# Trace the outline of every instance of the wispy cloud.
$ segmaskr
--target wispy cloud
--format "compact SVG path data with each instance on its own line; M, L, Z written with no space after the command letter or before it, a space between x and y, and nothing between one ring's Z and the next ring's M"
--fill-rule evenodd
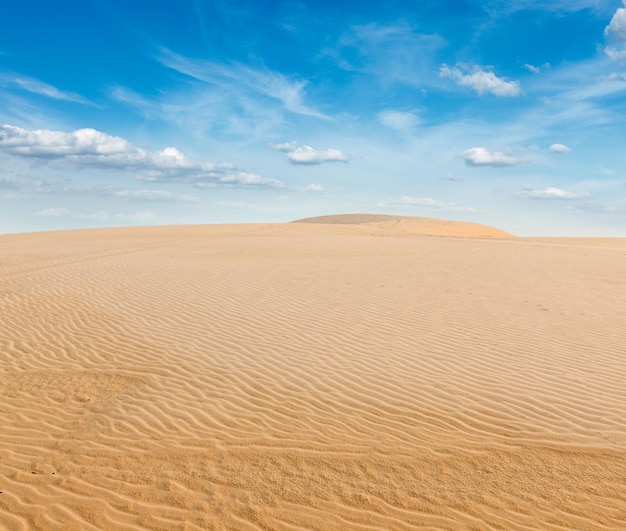
M11 178L3 177L0 176L0 189L12 189L14 190L19 188L19 186L16 180Z
M526 161L515 156L510 148L500 151L490 151L483 147L474 147L463 152L459 155L465 162L468 166L481 166L502 167L518 165Z
M294 141L289 143L270 144L270 148L276 151L281 151L287 153L287 158L291 164L302 165L317 165L328 162L348 162L348 157L344 153L336 149L332 149L319 150L307 145L300 146Z
M34 78L13 73L0 73L0 85L7 87L15 87L28 92L57 100L62 100L91 105L85 98L75 93L61 90L51 85Z
M615 112L612 103L626 93L626 78L620 73L607 71L608 61L596 58L554 67L540 76L534 76L527 81L529 85L529 93L539 95L542 104L530 106L519 121L536 130L544 130L553 134L561 134L564 127L588 131L591 126L621 123L621 114Z
M22 157L65 162L78 166L87 166L105 169L130 170L140 172L139 178L146 181L184 181L195 182L200 181L226 185L248 185L280 187L282 183L243 172L231 164L195 163L175 147L167 147L159 151L150 151L137 147L122 137L114 136L92 129L81 129L70 132L47 130L29 130L10 125L0 126L0 149L10 154Z
M439 71L440 78L449 78L456 82L459 86L470 88L477 92L479 95L490 94L501 97L514 97L522 94L522 90L518 81L510 81L499 77L491 71L487 71L477 66L472 67L471 69L442 65Z
M528 188L523 189L519 196L526 199L539 200L572 200L588 198L589 194L585 192L572 192L553 187L549 187L542 189Z
M422 197L402 196L401 198L395 199L391 199L381 202L376 206L384 208L387 207L411 209L416 209L416 208L435 212L460 212L471 213L476 212L476 209L469 207L459 206L452 202L446 202L427 197Z
M587 213L610 214L626 214L626 205L610 204L598 202L577 202L576 204L570 205L569 204L568 209L577 213Z
M471 3L476 5L484 10L493 16L506 16L516 11L526 10L549 11L547 12L566 13L587 10L602 14L608 10L612 4L611 0L551 0L547 1L527 0L471 0Z
M325 119L331 118L305 103L305 88L308 81L299 79L293 79L262 66L256 68L239 63L228 64L187 58L163 48L157 58L164 66L195 79L218 87L233 94L256 94L280 102L284 108L293 113Z
M377 117L380 122L387 127L403 133L410 133L420 122L419 116L413 111L400 111L391 109L387 109L380 112Z
M335 48L325 49L325 55L332 57L343 70L372 75L383 85L400 83L412 86L422 86L430 84L431 73L435 68L435 58L438 52L446 46L446 40L439 35L420 32L417 28L406 22L401 22L394 24L386 24L372 23L352 26L342 35Z

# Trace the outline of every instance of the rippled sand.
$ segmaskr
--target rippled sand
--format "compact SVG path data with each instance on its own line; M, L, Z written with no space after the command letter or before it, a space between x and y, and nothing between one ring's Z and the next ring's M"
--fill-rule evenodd
M10 529L616 529L626 529L626 239L518 239L488 227L420 219L356 216L280 225L229 225L91 230L0 236L0 529Z

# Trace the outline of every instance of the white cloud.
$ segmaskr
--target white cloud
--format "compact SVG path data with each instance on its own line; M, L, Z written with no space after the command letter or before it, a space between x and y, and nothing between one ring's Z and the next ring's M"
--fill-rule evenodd
M605 35L609 36L610 35L622 40L626 40L626 8L618 8L612 18L609 24L605 29ZM626 6L626 1L624 1L624 5Z
M524 161L514 156L512 150L508 149L501 151L490 151L482 147L475 147L467 150L460 154L460 157L464 160L467 165L474 166L486 166L499 167L512 166L520 164Z
M427 197L420 197L404 196L398 199L392 199L378 203L377 207L414 208L421 208L429 211L452 212L464 212L469 213L476 212L475 208L459 206L452 202L446 202Z
M585 198L589 197L589 194L585 192L572 192L553 187L548 187L544 189L525 188L519 195L520 197L537 200L572 200Z
M446 65L442 65L439 72L440 77L445 78L450 78L460 86L471 88L481 95L488 93L502 97L513 97L521 95L522 91L519 82L506 80L497 76L492 72L483 70L477 66L473 67L472 72L466 73L460 68L456 67L451 68Z
M400 111L389 109L382 111L378 114L378 120L385 126L398 131L407 133L416 127L420 121L418 116L414 112L408 111Z
M616 60L626 58L626 8L618 8L614 14L608 26L606 27L604 32L606 36L612 40L615 46L608 46L605 48L605 52L611 59ZM624 4L626 7L626 0L624 0Z
M249 185L279 187L283 184L273 179L264 179L259 176L239 171L231 163L219 164L193 162L175 147L168 147L159 151L150 151L136 147L124 138L110 135L93 129L80 129L68 133L60 131L44 130L28 130L10 125L0 126L0 149L13 155L43 159L64 161L79 166L99 167L105 169L118 169L139 171L141 180L152 182L171 180L175 181L208 182L230 185Z
M326 190L321 185L317 184L311 184L306 187L307 192L308 191L315 192L322 192Z
M533 73L537 74L541 72L541 68L530 64L525 64L522 66L528 70Z
M549 148L549 151L553 153L558 153L560 154L570 152L571 150L568 146L558 143L554 143L556 144L552 144Z
M239 185L255 185L259 186L267 185L279 188L285 185L279 181L272 179L265 179L256 174L247 172L234 172L232 173L228 173L219 178L219 183Z
M304 145L299 147L292 151L287 155L290 162L294 164L309 165L315 165L327 162L347 162L348 157L339 150L335 149L317 150L309 146Z
M626 57L626 45L622 48L606 47L605 50L606 55L613 60L617 61L618 60L625 59Z
M147 157L147 152L133 147L131 143L120 137L116 137L91 129L82 129L67 133L59 131L45 130L29 130L9 125L2 125L0 129L0 148L10 153L25 156L48 158L61 157L103 157L114 157L119 162L126 160L129 165Z
M317 165L328 162L347 162L348 158L344 153L339 150L335 149L318 150L306 145L300 146L295 142L288 143L271 144L270 148L277 151L287 152L287 157L290 163L298 165Z
M291 152L297 149L298 145L295 141L291 141L293 142L274 144L270 144L270 148L277 151L287 152Z
M544 64L540 66L536 66L531 64L524 64L523 67L529 71L533 73L537 74L551 67L551 63L544 63Z

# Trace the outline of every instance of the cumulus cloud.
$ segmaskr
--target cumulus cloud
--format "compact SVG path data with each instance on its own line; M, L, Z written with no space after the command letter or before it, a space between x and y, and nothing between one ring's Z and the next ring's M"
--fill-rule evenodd
M614 14L609 24L604 30L604 34L611 40L613 45L605 47L605 53L612 59L617 60L626 58L626 8L618 8ZM624 0L624 4L626 7L626 0Z
M402 132L409 132L419 124L419 118L416 113L409 111L400 111L389 109L382 111L378 114L378 120L387 127Z
M501 97L513 97L521 95L522 91L519 82L515 81L510 81L500 78L490 71L482 70L479 66L474 66L468 73L467 69L462 69L458 67L450 67L444 64L440 67L439 76L442 78L449 78L456 82L459 86L471 88L480 95L488 94L488 93Z
M560 154L570 152L571 150L568 146L558 143L554 143L556 144L552 144L549 148L549 151L553 153L558 153Z
M476 212L475 208L460 206L452 202L446 202L427 197L422 197L402 196L401 198L388 200L378 203L377 207L412 208L421 208L429 211L452 212L464 212L469 213Z
M184 155L175 148L169 147L157 152L150 152L134 146L125 139L88 128L76 130L69 133L44 129L30 130L10 125L2 125L0 129L0 149L12 154L26 157L49 158L61 158L79 163L120 167L140 166L154 168L164 168L185 167L191 165Z
M544 189L529 188L524 189L519 195L524 198L535 200L572 200L585 198L589 197L589 194L585 192L572 192L553 187L548 187Z
M79 166L99 167L105 169L129 170L140 172L139 179L146 181L165 181L169 180L194 182L201 181L227 185L249 185L279 187L283 184L273 179L263 179L258 176L239 171L231 164L195 163L175 147L168 147L159 151L150 151L137 147L122 137L114 136L89 128L66 132L41 129L37 130L29 130L10 125L2 125L0 129L0 150L13 155L48 160L62 161Z
M525 161L514 156L512 150L508 149L501 151L490 151L482 147L473 147L461 153L460 157L464 160L467 165L474 166L486 166L497 167L514 166L520 164Z
M311 184L306 187L307 192L308 191L313 192L322 192L326 190L321 185L317 184Z
M299 147L292 151L287 155L290 162L294 164L311 165L316 165L327 162L347 162L348 157L339 150L335 149L317 150L309 146L304 145Z
M291 164L302 165L317 165L328 162L347 162L348 158L344 153L339 150L335 149L318 150L306 145L300 146L294 142L269 145L271 149L278 151L286 152L288 160Z

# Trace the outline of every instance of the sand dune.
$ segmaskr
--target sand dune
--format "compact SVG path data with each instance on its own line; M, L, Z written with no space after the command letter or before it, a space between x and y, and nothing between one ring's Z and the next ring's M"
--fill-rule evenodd
M495 230L400 218L343 218L344 222L137 228L0 235L0 529L626 529L626 245L624 240L523 239Z
M427 218L373 214L347 214L345 215L332 215L301 219L292 223L308 223L338 225L366 225L372 234L380 233L393 236L421 235L462 237L471 238L508 238L514 236L502 230L487 226L473 223L443 220Z

